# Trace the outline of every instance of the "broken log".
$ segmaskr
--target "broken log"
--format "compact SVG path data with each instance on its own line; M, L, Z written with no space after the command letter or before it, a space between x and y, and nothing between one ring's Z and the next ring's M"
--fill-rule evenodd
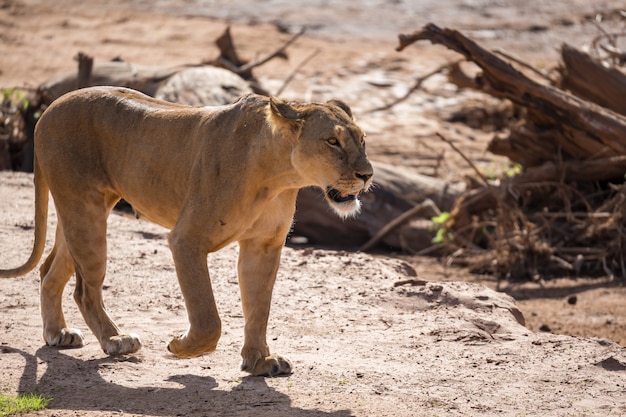
M591 83L576 84L578 91L570 93L535 81L458 32L430 24L411 35L400 35L399 51L414 42L422 39L446 46L478 65L483 72L465 84L498 98L505 99L524 109L521 119L511 126L509 136L493 138L488 149L523 164L523 171L511 177L504 176L494 183L483 180L483 186L466 191L455 203L445 227L452 237L448 243L449 261L467 265L474 272L495 274L498 278L517 279L537 278L547 274L604 274L615 277L618 273L626 280L626 231L624 202L626 198L624 183L626 170L626 117L610 109L586 100ZM592 77L594 86L603 82L597 75Z
M62 74L55 76L44 82L39 86L42 104L48 105L64 94L82 87L111 85L112 86L121 86L135 89L148 95L153 96L162 83L175 74L191 66L187 65L170 67L156 67L139 65L121 61L111 61L93 65L89 78L86 82L80 79L76 72Z
M626 74L614 67L607 67L594 59L587 54L565 43L561 48L562 65L558 68L561 77L557 84L561 89L568 90L580 98L590 101L626 116Z
M516 104L527 108L529 112L528 118L541 128L562 128L559 135L554 135L551 141L539 136L530 146L529 141L534 140L532 135L517 135L514 130L508 138L500 138L499 141L511 141L507 146L499 144L490 150L497 152L504 148L510 150L505 154L514 161L530 166L539 165L547 160L554 159L554 151L555 143L560 149L562 159L580 159L579 149L593 148L594 154L586 154L586 158L608 157L626 155L626 117L549 85L540 84L518 71L513 66L483 48L457 31L449 29L442 29L432 23L410 35L400 35L400 45L396 50L401 50L419 40L428 40L435 44L440 44L463 55L467 59L478 65L484 71L476 79L476 84L482 91L498 98L507 99ZM537 149L541 150L538 157Z
M252 69L262 65L275 58L287 59L286 49L301 36L305 33L306 29L304 28L292 37L275 51L258 60L251 62L241 59L237 52L232 38L230 32L230 27L227 27L219 38L215 42L220 52L219 56L213 60L204 62L204 64L224 68L240 76L248 82L256 94L269 95L270 93L262 87L252 73Z
M322 191L315 188L307 188L300 191L298 199L293 234L306 237L310 243L336 247L353 248L360 248L380 231L400 216L427 200L431 200L436 209L425 207L411 219L406 219L402 227L392 230L375 243L387 248L402 249L417 252L433 246L432 240L436 232L430 219L441 211L450 211L454 203L465 189L465 184L460 182L450 183L433 177L412 173L384 163L373 161L375 175L375 183L371 190L361 196L362 206L361 212L358 216L344 220L336 216L326 202Z

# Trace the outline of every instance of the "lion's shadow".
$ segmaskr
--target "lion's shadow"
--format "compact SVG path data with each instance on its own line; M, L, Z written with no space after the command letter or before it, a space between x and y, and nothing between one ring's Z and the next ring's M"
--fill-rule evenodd
M114 365L119 359L108 357L87 361L71 357L56 349L45 346L41 348L33 355L17 349L10 349L10 353L17 353L23 356L26 362L19 386L19 392L36 392L53 398L48 408L83 411L106 411L159 416L265 416L280 417L284 416L305 417L321 416L332 417L349 417L353 415L348 409L330 412L292 407L289 396L270 387L262 377L244 377L238 386L229 391L217 390L218 384L214 378L189 374L172 376L167 380L181 384L180 388L166 388L155 386L134 388L107 381L98 372L100 368ZM48 367L38 381L37 367L44 364ZM124 360L133 360L131 356ZM90 395L84 394L90 391Z

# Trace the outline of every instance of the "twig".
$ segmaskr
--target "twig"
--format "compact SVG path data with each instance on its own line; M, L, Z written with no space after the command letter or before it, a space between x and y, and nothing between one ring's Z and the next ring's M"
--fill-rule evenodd
M550 76L539 69L523 61L522 59L515 56L509 52L501 49L494 49L494 53L498 54L508 59L529 70L540 76L550 82L554 81L549 77Z
M603 50L615 61L620 64L625 61L626 61L626 52L623 51L617 48L610 45L606 45L600 44L599 47Z
M604 35L602 36L607 38L611 45L616 46L615 43L615 38L613 34L608 33L595 19L590 21L600 32Z
M503 199L471 160L459 149L450 141L441 134L437 132L438 137L445 142L467 162L480 178L489 192L492 196L496 203L500 216L510 216L516 213L522 223L526 225L528 222L521 211L506 210L506 206ZM496 224L496 237L502 237L506 242L508 247L511 247L511 239L504 229L506 224L502 221L498 221ZM496 259L499 259L501 254L505 257L507 252L503 246L496 243L490 246L495 248L496 255ZM496 262L494 265L496 269L495 273L498 274L497 268L500 266L501 262ZM514 221L510 223L517 229L517 222Z
M320 52L320 49L316 49L304 59L302 61L289 75L275 94L276 96L280 96L286 87L292 80L302 67L308 63L312 59Z
M394 283L394 287L403 286L403 285L420 286L425 286L428 282L428 281L416 279L406 279L408 280L404 280L398 281Z
M367 251L373 247L383 238L389 233L410 219L428 208L429 208L440 214L440 211L432 200L427 198L421 203L403 213L391 221L382 228L367 242L358 251Z
M503 201L500 195L496 192L494 187L490 184L488 180L470 159L453 143L442 135L441 133L437 132L436 134L439 138L445 142L467 162L480 178L485 185L488 189L497 203L499 207L503 207L504 205Z
M600 213L576 212L569 212L565 213L557 212L545 212L540 214L541 216L551 218L561 218L565 217L569 219L570 218L578 217L589 218L589 219L594 218L600 218L604 219L612 217L611 213L600 212Z
M380 107L374 108L367 111L364 113L371 113L384 110L387 110L392 107L407 99L412 93L420 88L424 81L448 68L455 66L464 61L465 60L458 60L451 63L447 63L440 66L434 70L416 79L415 83L404 95L389 103Z
M603 33L595 37L591 42L592 48L596 51L597 55L601 54L597 53L598 49L601 49L608 53L612 58L615 51L619 51L619 48L617 46L617 40L618 38L626 36L626 33L621 32L617 33L608 33L598 26L598 29ZM609 46L604 45L601 43L605 39L609 44Z
M306 28L304 26L299 32L290 39L281 47L276 50L276 51L261 59L244 65L238 68L235 72L238 74L246 73L247 72L254 68L264 64L270 60L278 56L284 56L286 48L289 46L302 35L306 32Z
M602 267L609 280L612 281L614 280L615 276L609 267L608 268L606 257L603 257L601 261L602 261Z

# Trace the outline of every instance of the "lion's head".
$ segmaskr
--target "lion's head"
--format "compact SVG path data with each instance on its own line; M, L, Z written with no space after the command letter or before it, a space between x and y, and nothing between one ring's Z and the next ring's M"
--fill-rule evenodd
M365 150L364 132L355 122L350 108L340 100L330 100L325 103L313 103L307 104L289 103L271 96L269 103L268 121L273 128L282 130L285 135L293 137L295 142L291 158L293 165L301 176L311 185L318 186L324 190L326 199L339 216L346 217L358 213L360 207L359 194L368 190L372 183L373 169L367 157Z

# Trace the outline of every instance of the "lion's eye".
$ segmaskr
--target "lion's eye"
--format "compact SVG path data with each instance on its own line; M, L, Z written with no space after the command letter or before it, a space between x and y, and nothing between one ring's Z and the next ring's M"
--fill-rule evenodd
M337 138L332 137L328 139L327 138L327 143L332 146L339 146L339 142Z

